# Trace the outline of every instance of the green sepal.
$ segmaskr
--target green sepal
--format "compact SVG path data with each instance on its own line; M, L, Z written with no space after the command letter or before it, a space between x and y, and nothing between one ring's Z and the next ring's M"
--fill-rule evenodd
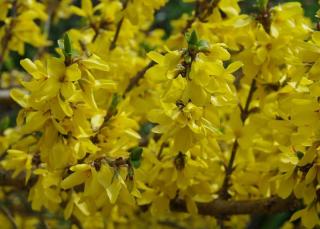
M139 133L142 137L146 137L147 136L150 134L152 129L155 125L156 124L149 122L145 122L147 123L143 123L140 127Z
M198 38L196 32L194 31L193 30L189 38L188 44L191 46L196 46L198 42Z
M121 100L121 96L115 93L116 94L113 94L111 103L110 108L110 109L115 110L117 106Z
M118 105L121 100L121 96L116 93L114 94L113 94L111 103L108 109L107 117L110 118L117 113L117 107Z
M113 183L116 178L120 175L119 169L115 169L111 180L111 185Z
M141 147L134 147L129 150L130 154L130 159L129 157L132 166L136 169L140 167L141 161L141 157L143 150L143 148Z
M72 47L70 39L67 33L65 33L64 38L64 54L67 58L67 56L70 57L72 56Z
M193 30L190 34L189 32L185 34L185 37L187 41L189 47L194 47L196 46L198 41L198 37L195 31Z
M78 55L78 53L77 51L72 49L72 46L71 41L67 33L66 32L63 38L58 40L58 45L60 49L62 49L64 55L66 59L71 60L71 58Z
M186 33L185 35L188 45L188 49L197 52L205 52L209 51L209 45L208 41L204 40L199 40L197 33L194 31L190 32L192 33ZM189 61L187 60L186 60L187 62Z

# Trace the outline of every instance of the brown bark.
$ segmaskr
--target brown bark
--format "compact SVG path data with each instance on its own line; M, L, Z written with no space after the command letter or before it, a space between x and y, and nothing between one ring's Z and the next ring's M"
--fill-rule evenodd
M301 202L297 199L295 197L291 196L285 199L275 196L271 197L252 200L229 200L217 199L211 202L207 203L197 203L198 213L202 215L218 216L225 215L235 215L258 214L269 214L295 210L301 207ZM172 201L170 205L172 211L185 212L187 211L187 209L184 201Z

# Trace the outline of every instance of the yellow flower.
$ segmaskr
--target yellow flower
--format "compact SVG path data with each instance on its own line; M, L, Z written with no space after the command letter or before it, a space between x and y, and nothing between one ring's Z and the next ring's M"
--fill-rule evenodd
M27 183L31 175L32 163L32 155L29 154L23 151L17 150L15 150L11 149L13 150L8 150L8 154L6 157L6 159L1 162L1 165L7 170L14 170L14 172L12 175L13 178L17 177L20 174L24 171L26 171L25 182L26 183Z
M48 170L44 169L38 169L34 171L34 174L38 176L38 179L35 185L30 189L28 200L32 202L32 206L31 204L33 210L37 210L39 211L44 207L52 211L56 211L58 209L60 202L61 204L62 199L60 195L60 190L58 189L61 178L60 179L60 174L56 172L49 172Z
M314 205L298 211L294 213L291 217L290 221L293 221L299 218L303 219L302 220L302 224L306 227L309 228L313 228L317 225L319 224L319 219L316 207L315 205Z

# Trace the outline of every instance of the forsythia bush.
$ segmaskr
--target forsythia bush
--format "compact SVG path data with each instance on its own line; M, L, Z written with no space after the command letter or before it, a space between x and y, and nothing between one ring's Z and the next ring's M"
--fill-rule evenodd
M320 64L320 33L316 25L306 18L300 3L294 2L273 5L265 0L258 1L257 11L251 15L242 13L237 0L184 0L193 5L195 11L172 22L172 33L165 39L163 30L152 27L155 12L166 4L167 0L83 0L78 4L71 0L0 0L0 65L2 90L14 83L9 95L21 108L16 119L16 126L5 130L0 137L0 228L244 228L250 221L250 215L287 212L288 216L283 228L312 228L320 225ZM49 40L50 25L65 20L79 20L81 25L67 30L58 42ZM27 44L39 50L31 59L21 57L20 68L10 69L3 66L14 51L24 57ZM50 52L49 46L55 48L55 52Z

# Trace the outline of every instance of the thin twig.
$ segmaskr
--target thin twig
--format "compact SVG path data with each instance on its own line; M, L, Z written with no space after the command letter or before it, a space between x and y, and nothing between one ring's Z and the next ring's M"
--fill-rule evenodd
M113 50L116 46L116 43L121 29L124 19L124 17L122 17L118 23L117 26L115 34L109 48L109 50Z
M116 31L113 38L112 42L110 43L109 50L113 50L116 46L116 43L118 39L121 28L124 20L124 16L122 16L122 17L118 23L117 26ZM129 0L125 0L125 2L124 2L122 11L125 10L128 4Z
M230 181L231 175L234 169L234 163L236 156L237 151L239 146L238 139L235 139L235 140L232 147L231 154L228 165L227 166L225 170L225 175L221 189L220 188L219 198L223 200L227 200L231 197L229 193L228 194L228 190L230 186ZM247 99L246 98L245 108L241 110L241 119L243 124L243 126L250 113L249 109L251 101L252 101L253 95L256 89L256 79L253 79L251 83L251 84ZM219 227L223 229L225 228L224 223L225 218L226 220L226 216L222 213L217 217L218 219L218 224L221 226Z
M201 1L197 0L195 4L195 12L193 16L187 22L185 26L181 31L182 34L186 33L192 26L194 22L198 19L202 22L206 21L208 17L212 14L213 10L217 7L220 0L213 0L209 3L208 3L205 1L199 2Z
M225 177L222 186L220 194L220 198L225 200L230 198L230 196L228 193L228 189L230 185L229 183L230 181L230 177L233 171L233 166L236 155L237 150L239 145L238 142L237 138L234 142L232 149L231 154L228 165L226 168L225 173Z
M16 223L14 218L11 213L5 206L1 205L0 206L0 210L8 219L12 226L12 228L17 229L18 229L18 227Z
M239 144L237 138L234 142L229 162L227 167L226 168L226 172L222 187L219 195L222 199L226 200L231 197L228 193L228 189L230 185L230 178L233 171L233 166ZM244 126L246 120L250 114L249 108L253 97L253 95L256 89L256 79L254 78L251 83L249 92L246 101L244 109L240 106L241 112L241 119ZM257 18L257 20L261 19L260 20L262 24L268 33L268 29L270 22L269 7L267 7L267 11L261 11L259 16L261 16Z
M227 200L230 196L228 193L228 189L230 185L230 178L234 168L233 167L236 156L237 150L239 146L239 144L237 138L234 142L232 149L231 154L228 165L227 165L225 173L226 173L220 193L220 198ZM245 108L241 110L241 118L243 125L250 114L249 110L250 104L252 100L253 96L253 95L256 89L256 81L254 78L251 83L251 84L247 99L246 98Z
M142 69L138 72L137 71L136 75L132 78L131 79L128 86L127 87L124 93L124 96L136 86L141 78L143 78L143 77L147 70L154 66L157 63L153 61L150 61L149 64Z
M206 22L207 18L213 13L213 11L218 5L220 1L221 0L211 0L211 2L207 5L209 6L205 6L205 9L203 14L201 15L199 15L199 20L202 22ZM202 11L201 8L200 11Z

